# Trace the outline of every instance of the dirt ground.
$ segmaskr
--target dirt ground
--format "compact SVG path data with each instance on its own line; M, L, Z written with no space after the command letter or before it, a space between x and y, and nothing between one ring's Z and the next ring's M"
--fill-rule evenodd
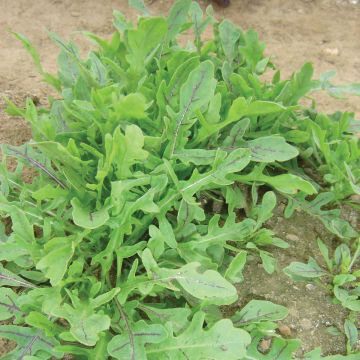
M244 29L253 28L259 32L261 38L267 45L267 53L273 55L273 60L282 70L283 77L289 75L307 61L314 62L317 77L321 72L336 69L338 83L360 82L360 4L354 5L348 0L232 0L231 6L225 9L214 6L218 17L229 18ZM43 105L50 90L46 85L42 84L30 58L19 42L15 41L8 30L19 32L27 35L38 49L46 71L55 72L57 49L47 37L47 30L54 31L66 39L75 39L85 53L90 47L89 41L80 38L79 31L84 30L91 31L101 36L109 36L112 32L112 9L118 9L130 17L136 16L127 6L127 0L0 0L0 143L22 144L31 134L23 121L6 115L3 111L3 96L7 96L20 105L27 96L36 96ZM332 325L340 326L345 315L339 306L332 305L324 292L320 289L293 283L280 272L270 277L255 263L250 265L245 282L240 288L241 303L250 298L264 298L288 306L291 315L283 322L291 327L294 336L304 341L298 355L320 345L326 354L344 352L344 339L327 334L326 328ZM291 221L275 217L272 224L280 238L290 238L290 249L278 253L280 269L294 260L303 261L314 251L316 238L323 227L302 215L297 215ZM352 110L360 117L360 99L353 97L341 102L323 95L316 95L319 105L323 111ZM157 0L148 0L149 7L154 14L166 12L173 1ZM0 339L0 354L5 348ZM199 1L204 6L208 1Z

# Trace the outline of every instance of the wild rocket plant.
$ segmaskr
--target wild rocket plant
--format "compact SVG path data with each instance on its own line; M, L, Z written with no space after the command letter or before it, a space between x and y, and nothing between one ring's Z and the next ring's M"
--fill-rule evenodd
M345 92L360 93L358 85L338 87L329 82L331 73L316 82L311 64L306 64L289 79L282 79L271 58L264 55L264 45L253 30L244 31L227 20L216 22L209 7L205 15L198 4L189 0L177 0L166 17L152 17L140 1L132 1L143 14L134 25L118 11L114 12L115 32L109 41L84 31L98 47L82 60L74 43L64 41L55 34L49 34L60 50L57 75L48 74L40 65L39 55L25 35L15 34L31 55L43 79L57 91L59 95L49 98L49 106L36 107L30 98L23 109L8 101L8 113L26 118L32 130L32 140L19 147L2 146L0 214L4 221L0 226L0 320L12 320L0 328L0 336L17 341L17 347L2 359L49 359L71 354L76 359L234 359L288 359L301 343L295 339L282 339L275 331L277 321L287 317L287 308L267 301L252 300L230 318L223 316L222 307L236 303L238 296L235 285L241 282L248 255L258 257L269 274L275 270L276 261L271 252L273 245L285 249L288 244L263 225L271 217L279 196L289 201L284 215L289 216L298 208L323 221L327 229L351 245L358 233L339 216L336 204L343 199L356 206L349 196L360 193L360 147L356 133L359 127L352 113L323 114L299 101L314 91L322 89L338 96ZM264 355L257 346L264 337L273 338L271 349ZM23 166L35 168L37 175L29 182L23 182ZM203 33L208 26L213 26L214 37L204 42ZM190 31L194 40L184 45L180 35ZM271 82L261 80L266 70L275 72ZM8 170L9 159L16 157L16 170Z

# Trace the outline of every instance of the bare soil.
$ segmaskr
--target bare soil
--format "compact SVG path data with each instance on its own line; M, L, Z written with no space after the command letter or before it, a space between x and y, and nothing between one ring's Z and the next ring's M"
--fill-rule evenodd
M360 5L351 5L349 0L232 0L231 6L225 9L215 6L218 18L227 17L244 29L253 28L259 32L261 38L267 45L267 53L273 55L273 60L282 70L282 76L288 76L308 60L315 66L317 76L322 72L334 69L338 72L338 83L360 82ZM24 121L4 114L4 95L21 105L27 96L37 97L41 104L46 104L50 89L42 83L29 56L19 43L12 37L8 30L25 33L39 50L45 70L56 72L56 58L58 51L48 38L47 30L54 31L66 39L74 39L85 54L90 48L90 44L79 36L79 31L86 30L107 38L112 32L112 10L117 9L133 19L136 15L127 7L127 0L35 0L0 0L0 143L21 144L30 138L30 131ZM331 245L336 240L325 232L321 224L302 214L297 214L290 220L283 219L280 213L271 220L270 225L282 239L287 239L291 245L289 249L276 252L279 262L279 270L271 276L267 275L254 259L246 270L245 282L239 287L240 298L239 305L243 305L252 298L263 298L287 306L291 313L283 323L291 328L291 335L304 341L298 356L315 347L321 346L325 354L345 352L345 339L341 336L334 337L325 330L330 326L341 327L346 314L340 306L332 304L325 290L291 282L280 270L294 260L305 261L309 255L317 258L316 237L320 236ZM352 110L360 117L360 102L354 96L341 102L325 95L316 95L319 106L323 111ZM166 13L172 2L163 0L148 0L149 6L153 14ZM13 344L0 339L0 355L7 352ZM352 221L356 223L359 219L353 215ZM198 1L204 6L208 1Z

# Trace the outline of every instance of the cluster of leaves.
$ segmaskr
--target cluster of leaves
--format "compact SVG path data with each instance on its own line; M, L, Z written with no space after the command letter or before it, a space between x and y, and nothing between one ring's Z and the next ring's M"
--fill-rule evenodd
M313 282L320 285L326 286L334 296L334 302L340 304L345 308L350 310L349 318L344 322L344 332L347 338L347 352L351 353L356 351L358 339L358 333L356 323L358 314L360 311L360 288L359 284L360 270L355 268L360 252L360 237L354 244L354 253L352 254L348 245L343 243L338 246L335 250L332 259L329 255L329 250L325 244L318 238L318 246L324 262L324 267L320 266L315 259L310 258L307 264L296 262L292 262L289 266L284 269L284 272L295 281L302 281ZM335 335L339 335L339 330L335 329L331 329Z
M57 77L45 72L40 63L38 54L24 35L14 34L28 50L44 80L56 89L60 96L50 99L50 108L37 108L29 98L23 110L9 101L8 112L25 118L31 126L33 140L20 147L2 146L0 213L5 222L0 227L0 320L12 319L13 325L0 325L0 336L15 340L18 346L3 359L47 359L70 354L79 359L288 359L300 345L298 340L280 338L275 332L276 322L287 315L287 308L264 301L251 301L230 319L223 318L220 307L237 301L236 283L243 281L242 273L248 254L260 257L266 272L273 273L276 263L269 249L273 245L284 249L288 245L262 225L271 217L277 201L276 194L288 198L286 217L298 208L318 217L331 232L349 242L358 234L328 206L359 192L360 147L355 134L357 126L352 113L325 115L298 103L310 91L324 89L336 95L345 90L358 91L357 87L337 87L329 83L329 78L312 81L312 66L307 64L289 79L282 81L277 70L271 82L262 81L261 74L275 68L254 31L243 31L228 21L216 22L209 7L205 15L196 2L177 0L166 17L151 17L141 1L132 1L143 14L136 27L119 12L114 13L116 30L109 42L91 33L83 33L98 45L84 61L73 43L66 43L55 34L49 34L61 50L58 60L59 69ZM31 166L39 172L30 183L23 182L23 166ZM257 346L263 337L273 337L271 349L264 355ZM195 39L184 47L178 42L178 35L191 30ZM204 42L202 35L208 25L214 25L214 38ZM19 159L15 170L8 170L9 157Z

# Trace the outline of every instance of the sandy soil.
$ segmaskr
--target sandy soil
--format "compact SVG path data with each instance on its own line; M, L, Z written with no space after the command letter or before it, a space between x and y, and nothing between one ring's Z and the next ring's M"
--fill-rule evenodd
M214 6L219 17L227 17L245 29L255 28L267 45L267 53L273 55L273 60L283 71L283 76L287 76L297 69L306 61L314 62L317 75L327 70L336 69L338 73L337 80L341 83L360 82L360 5L351 5L349 0L232 0L232 5L225 9ZM29 138L30 132L23 121L6 115L3 111L4 94L20 105L27 96L36 96L44 105L50 90L46 85L42 84L29 56L26 52L7 30L25 33L39 50L45 70L56 72L56 58L58 50L47 37L47 30L54 31L66 39L75 39L85 53L91 45L79 36L79 31L84 30L91 31L101 36L109 36L112 31L112 10L117 9L132 17L136 16L127 6L127 0L0 0L0 143L21 144ZM299 353L321 345L325 353L344 352L344 338L334 337L325 332L328 325L340 325L345 315L340 307L330 304L326 295L319 289L311 291L304 286L292 283L280 272L270 277L250 267L248 280L239 290L243 300L251 298L265 298L289 307L291 313L286 323L292 327L293 335L303 339L303 348ZM293 241L289 250L279 253L281 268L295 259L302 261L315 246L316 229L318 225L308 226L310 220L301 216L288 222L276 217L273 224L283 238L290 234L301 234L299 241ZM354 110L360 118L360 99L353 97L341 102L320 94L316 97L322 110L329 112L337 110ZM152 13L165 13L173 1L157 0L148 0ZM200 1L204 6L207 1ZM250 266L257 268L257 263ZM309 229L303 233L304 227ZM0 340L0 355L2 345Z

